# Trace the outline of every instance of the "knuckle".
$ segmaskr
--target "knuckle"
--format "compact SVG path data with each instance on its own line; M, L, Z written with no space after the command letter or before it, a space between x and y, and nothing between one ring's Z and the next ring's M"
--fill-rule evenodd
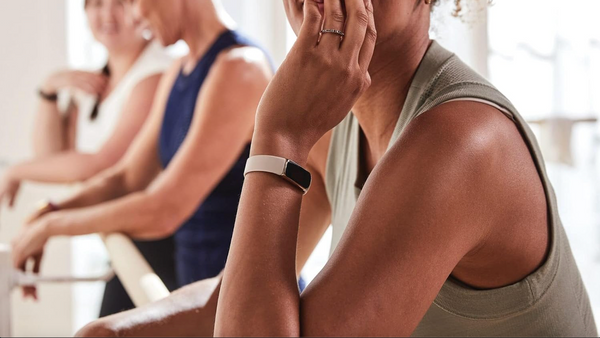
M366 37L366 38L370 40L371 42L375 42L377 40L378 34L375 28L371 27L367 30Z
M368 25L370 20L370 16L368 14L366 10L358 9L357 9L354 16L355 16L357 21L361 24L364 25Z
M351 87L354 89L360 89L361 86L363 81L362 76L358 67L350 67L348 71L348 76L347 78L349 82Z
M345 19L345 15L339 10L333 10L329 15L329 19L334 22L337 23L344 23L346 18Z
M370 14L372 14L374 11L372 1L371 2L370 0L365 2L365 10Z
M372 80L370 76L368 75L364 77L363 84L363 89L367 89L371 86L372 82Z
M304 25L310 25L310 26L314 25L319 24L321 19L319 15L316 13L310 12L305 15L304 21Z

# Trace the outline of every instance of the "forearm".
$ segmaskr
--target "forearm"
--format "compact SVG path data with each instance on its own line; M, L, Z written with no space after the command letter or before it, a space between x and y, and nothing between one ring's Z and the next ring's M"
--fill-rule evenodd
M84 183L82 187L74 195L56 205L61 210L82 208L95 205L119 198L131 193L124 182L124 174L122 169L118 167L113 167L103 172Z
M71 183L83 181L92 177L108 167L111 163L98 157L96 154L86 154L70 151L20 164L11 168L10 175L15 179L21 181L25 180L48 183Z
M221 282L221 275L217 277L197 282L182 288L172 293L169 297L146 306L107 317L92 323L76 334L82 337L107 336L130 337L142 337L146 336L161 337L212 337L213 335L217 303Z
M143 191L130 194L124 197L89 207L70 210L62 210L49 215L50 219L48 232L49 236L77 236L95 233L122 233L134 238L145 239L157 239L166 237L174 231L177 223L173 215L177 214L169 207L165 207L157 198Z
M296 336L300 334L299 311L299 294L296 282L295 264L299 217L302 198L301 191L284 180L272 174L254 173L247 176L244 185L231 248L225 272L222 291L219 304L215 329L216 335L241 336L254 334L283 336L292 335ZM263 150L258 146L253 149L253 154L275 154L271 151ZM305 164L301 156L293 159L298 163Z
M44 100L40 100L33 130L33 144L34 152L38 157L45 156L57 153L65 149L66 132L65 121L58 108L56 102L51 102Z

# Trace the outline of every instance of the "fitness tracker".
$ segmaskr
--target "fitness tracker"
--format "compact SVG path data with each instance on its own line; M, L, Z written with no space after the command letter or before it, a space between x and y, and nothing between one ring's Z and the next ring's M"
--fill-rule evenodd
M310 187L312 178L310 172L294 162L288 159L280 157L264 155L259 155L250 157L247 162L244 174L244 176L252 172L263 172L275 174L283 178L297 187L302 190L303 194L307 193Z

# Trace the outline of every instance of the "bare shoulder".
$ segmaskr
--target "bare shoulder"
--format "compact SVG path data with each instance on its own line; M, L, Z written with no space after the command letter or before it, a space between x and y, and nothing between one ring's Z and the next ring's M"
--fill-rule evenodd
M139 97L145 99L143 100L148 100L152 101L153 96L154 98L154 93L159 85L163 77L163 73L157 73L146 77L137 83L133 89L131 94L130 99L133 99Z
M218 78L229 81L232 80L246 85L254 83L263 86L270 81L272 74L271 66L267 57L261 49L249 46L233 47L221 53L217 58L211 71Z
M410 123L398 143L400 148L404 145L410 144L432 153L443 152L451 155L455 158L484 160L484 163L496 159L511 148L518 148L529 154L522 137L516 125L506 116L494 107L482 103L467 101L460 101L443 104L423 114Z
M180 72L181 68L184 63L184 58L182 57L172 62L172 64L163 72L158 85L158 96L165 97L171 90L172 86Z

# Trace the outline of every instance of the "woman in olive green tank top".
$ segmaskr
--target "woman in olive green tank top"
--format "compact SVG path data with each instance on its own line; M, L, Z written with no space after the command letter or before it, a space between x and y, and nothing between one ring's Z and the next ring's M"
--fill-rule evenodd
M247 174L218 305L215 330L217 335L458 336L597 336L589 301L558 214L556 201L536 140L517 110L498 90L428 37L431 0L409 1L373 0L374 14L369 0L286 0L288 15L300 38L266 92L259 109L251 156L268 155L286 158L312 170L313 187L303 200L301 191L276 175L260 172ZM295 286L296 254L318 237L330 221L333 225L333 248L328 264L301 296ZM300 267L303 263L303 254L297 254ZM379 34L375 45L375 25ZM321 30L321 40L314 44Z
M321 0L285 0L285 6L298 40L265 94L258 111L251 155L270 155L289 159L312 171L312 186L304 198L299 188L273 174L255 171L246 176L227 265L219 290L215 335L240 336L252 335L271 336L593 336L597 335L589 301L557 212L556 200L535 138L513 105L500 92L428 37L431 0ZM330 223L334 229L333 250L328 264L300 296L295 276ZM183 313L160 322L177 328L188 317ZM190 298L209 299L192 293L203 288L199 285L187 288ZM203 318L211 310L207 304L196 312ZM158 305L149 317L156 318Z

